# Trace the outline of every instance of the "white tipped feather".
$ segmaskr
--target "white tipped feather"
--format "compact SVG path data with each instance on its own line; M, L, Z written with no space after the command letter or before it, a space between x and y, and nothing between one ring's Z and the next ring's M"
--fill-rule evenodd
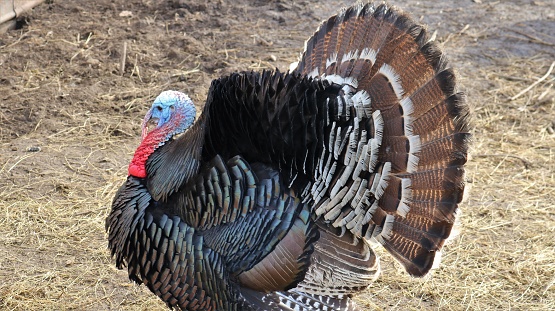
M395 220L395 216L393 215L387 215L385 220L384 223L383 229L381 233L381 237L382 236L386 239L390 239L391 237L392 232L393 228L393 224Z
M354 105L352 100L350 96L349 96L345 98L345 117L348 119L350 119L351 111L351 109L353 106Z
M336 122L334 121L332 124L332 126L330 132L328 148L328 151L332 152L335 141L336 129L335 131L336 126Z
M378 183L376 187L375 188L374 195L376 199L377 199L381 198L383 194L389 183L391 168L391 162L385 162L383 166L380 178L378 181L373 181ZM374 185L371 186L374 188Z
M341 144L341 137L342 127L337 127L337 131L335 137L335 142L333 146L333 151L334 159L337 161L341 152L340 148Z
M378 140L379 139L371 139L370 141L369 156L367 163L368 164L367 169L370 173L374 172L375 169L378 163L378 156L380 144Z
M362 230L364 214L356 214L356 216L348 222L345 226L346 228L356 235L360 235L357 233Z
M338 96L337 99L337 116L342 116L344 115L343 108L344 108L343 104L343 100L342 96Z
M411 191L411 180L408 178L403 178L401 181L401 197L399 205L397 208L397 214L398 214L403 217L407 217L406 216L410 210L410 206L406 203L410 201L412 196Z
M333 75L323 75L322 78L327 80L330 82L341 85L347 85L351 87L356 89L358 86L358 81L356 78L352 77L343 77L339 75L335 74L331 74Z
M352 141L349 142L351 143L353 148L356 148L358 139L359 139L359 133L360 121L358 117L356 115L353 120L354 127L353 132L354 136Z
M393 224L395 220L395 219L394 215L388 214L385 219L383 227L381 230L380 234L375 237L380 243L384 244L385 240L389 240L391 237L392 232L393 228Z
M322 143L322 152L319 158L318 163L318 169L316 173L315 171L315 180L317 176L317 175L321 175L323 172L323 168L325 159L326 151L324 143Z
M326 61L326 69L337 62L337 56L338 56L336 52L333 52L330 56Z
M375 130L374 133L374 138L378 140L379 144L381 145L382 140L383 136L384 122L383 117L380 111L378 110L377 110L372 113L372 116Z
M325 200L318 206L315 204L317 207L315 212L317 216L319 216L326 212L327 210L325 209L330 200L329 198L325 198Z
M362 117L367 117L369 112L371 111L371 100L370 96L367 91L362 90L357 92L351 97L351 99L355 108L356 114L359 119L364 118Z
M400 100L400 104L403 110L403 115L405 116L412 115L414 111L414 105L411 100L410 97L405 97Z
M421 150L421 141L419 135L413 135L407 137L409 142L409 153L414 154L416 154L420 152Z
M376 63L377 51L374 50L370 48L364 48L361 52L359 58L360 59L368 60L372 62L372 64L374 64Z
M307 174L306 166L306 162L308 157L308 150L305 151L305 156L303 162L303 173L306 174Z
M364 194L367 189L368 184L368 180L364 179L360 181L359 187L355 195L355 196L351 202L351 206L356 209L360 201L363 197Z
M349 142L346 154L345 154L343 163L344 165L348 165L356 153L357 141L358 128L358 124L355 119L355 125L354 129L349 135Z
M343 199L341 205L345 206L349 204L349 203L354 197L357 192L362 181L360 178L356 178L349 188L348 192L347 193Z
M351 134L353 130L353 126L349 126L343 135L343 139L341 139L341 143L338 150L338 155L340 155L348 144L350 140L350 134Z
M332 179L335 173L337 166L337 162L333 161L333 162L330 169L329 170L328 174L324 174L326 177L325 186L327 189L330 185Z
M345 226L357 216L354 212L355 211L351 211L344 217L338 217L334 222L332 225L335 227L341 227ZM341 206L340 204L339 206ZM348 227L347 229L349 229Z
M401 81L401 78L391 66L387 64L383 64L379 70L380 71L377 72L382 74L387 78L391 85L398 99L400 100L403 98L404 92Z
M341 63L346 62L353 60L355 60L359 58L359 54L358 50L354 50L356 51L349 51L348 53L344 54L342 58Z
M292 72L298 67L299 61L294 62L290 63L289 67L289 71Z
M308 77L313 78L314 78L319 76L319 69L317 67L312 70L312 71L307 74Z
M329 114L325 114L326 116L326 120L325 124L326 126L330 124L330 119ZM326 98L326 106L330 105L329 104L330 98Z
M419 157L414 155L415 154L408 154L407 165L407 171L408 173L412 173L416 172L418 167Z
M377 172L371 177L372 179L372 183L370 189L369 189L372 194L376 193L377 187L381 178L381 172Z
M349 147L348 147L343 160L343 165L348 165L348 164L351 160L351 158L354 158L355 150L355 149L351 147L351 143L349 143ZM351 132L349 139L349 141L351 141L351 137L355 135L352 133Z
M421 143L420 138L417 134L413 136L409 136L408 138L409 144L409 152L407 166L407 172L410 173L416 172L418 167L419 158L417 155L421 150Z
M330 196L335 196L341 187L345 186L347 182L350 178L354 169L355 163L356 162L354 158L352 158L352 160L344 169L342 174L338 180L336 182L334 186L330 192ZM353 189L353 196L356 189Z
M365 215L363 220L363 224L365 224L369 222L378 208L379 208L378 204L378 200L375 200L371 206L367 211Z
M369 93L364 90L362 90L357 92L352 96L352 100L355 106L367 106L371 104L371 99Z
M360 158L362 150L362 147L368 143L367 135L367 131L366 130L362 130L360 139L358 143L356 157L358 159Z
M322 179L315 179L317 180L313 183L310 191L313 197L315 198L317 194L317 190L322 183L323 183Z
M414 110L414 106L410 98L406 97L401 100L400 104L403 110L404 128L404 132L406 136L410 136L413 135L412 124L412 115Z
M362 147L362 151L360 152L360 156L357 161L357 164L354 171L353 175L353 179L358 177L362 171L367 171L367 167L368 162L370 159L368 150L368 146L369 145L365 144ZM361 146L360 144L359 147Z
M396 212L398 212L396 213L402 217L406 217L406 216L410 210L410 208L406 202L405 201L401 201L399 204L399 205Z
M327 203L325 208L323 209L327 211L328 212L324 215L324 219L329 221L330 220L334 220L340 215L342 207L340 203L344 195L346 195L348 188L342 188L340 192L335 196L331 199L331 201Z
M303 197L304 198L302 202L304 203L308 202L308 201L310 197L309 196L313 183L312 182L308 182L306 186L301 193L301 197Z

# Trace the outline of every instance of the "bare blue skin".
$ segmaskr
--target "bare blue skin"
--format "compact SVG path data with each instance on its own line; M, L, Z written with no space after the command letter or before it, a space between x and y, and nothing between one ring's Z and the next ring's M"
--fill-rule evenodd
M157 129L168 123L174 118L178 118L178 120L173 120L174 126L171 131L167 133L166 139L159 144L162 144L176 134L183 132L193 124L196 116L196 110L194 105L190 98L186 94L172 90L162 92L155 100L145 117L143 123L143 139L151 129L147 128L148 123L155 123Z

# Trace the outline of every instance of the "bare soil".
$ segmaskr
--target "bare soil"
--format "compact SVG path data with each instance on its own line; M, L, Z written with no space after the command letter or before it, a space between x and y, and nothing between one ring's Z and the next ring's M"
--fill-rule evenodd
M304 43L321 21L352 1L226 0L125 0L69 1L53 0L34 9L17 30L0 35L0 310L165 310L164 305L144 288L130 284L125 271L116 270L107 250L104 221L117 188L125 178L127 165L139 140L141 119L157 93L169 89L185 91L202 107L211 80L234 71L273 68L287 69L300 53ZM555 60L555 9L549 0L539 1L415 1L390 1L426 24L444 48L473 109L474 139L467 177L471 192L462 212L460 235L444 250L442 267L424 279L409 278L387 254L382 255L383 276L357 299L363 305L375 310L555 310L555 74L546 74ZM126 59L123 73L120 64L125 53Z

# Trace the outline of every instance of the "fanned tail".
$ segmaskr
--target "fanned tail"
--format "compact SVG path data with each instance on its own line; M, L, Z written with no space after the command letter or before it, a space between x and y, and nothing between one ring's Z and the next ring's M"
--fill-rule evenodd
M437 45L429 40L425 29L399 10L383 4L378 6L360 4L346 9L325 22L306 43L305 50L294 72L344 85L344 93L338 100L335 121L328 129L330 137L326 142L326 151L320 160L320 169L315 174L316 181L310 192L314 200L317 213L334 226L347 228L356 235L379 241L413 276L425 275L432 268L435 259L446 239L450 236L464 191L464 165L467 159L467 146L470 138L468 122L469 111L462 94L457 92L454 73Z

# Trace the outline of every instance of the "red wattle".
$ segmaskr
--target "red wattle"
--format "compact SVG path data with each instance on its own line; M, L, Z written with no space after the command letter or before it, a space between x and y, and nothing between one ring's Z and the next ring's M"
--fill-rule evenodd
M135 165L133 162L129 164L128 173L129 176L133 176L139 178L146 178L147 175L144 166Z
M135 177L140 178L147 178L146 166L146 162L148 158L152 153L155 150L156 142L158 139L152 137L152 131L149 135L150 137L143 140L137 149L129 165L128 170L128 174Z

